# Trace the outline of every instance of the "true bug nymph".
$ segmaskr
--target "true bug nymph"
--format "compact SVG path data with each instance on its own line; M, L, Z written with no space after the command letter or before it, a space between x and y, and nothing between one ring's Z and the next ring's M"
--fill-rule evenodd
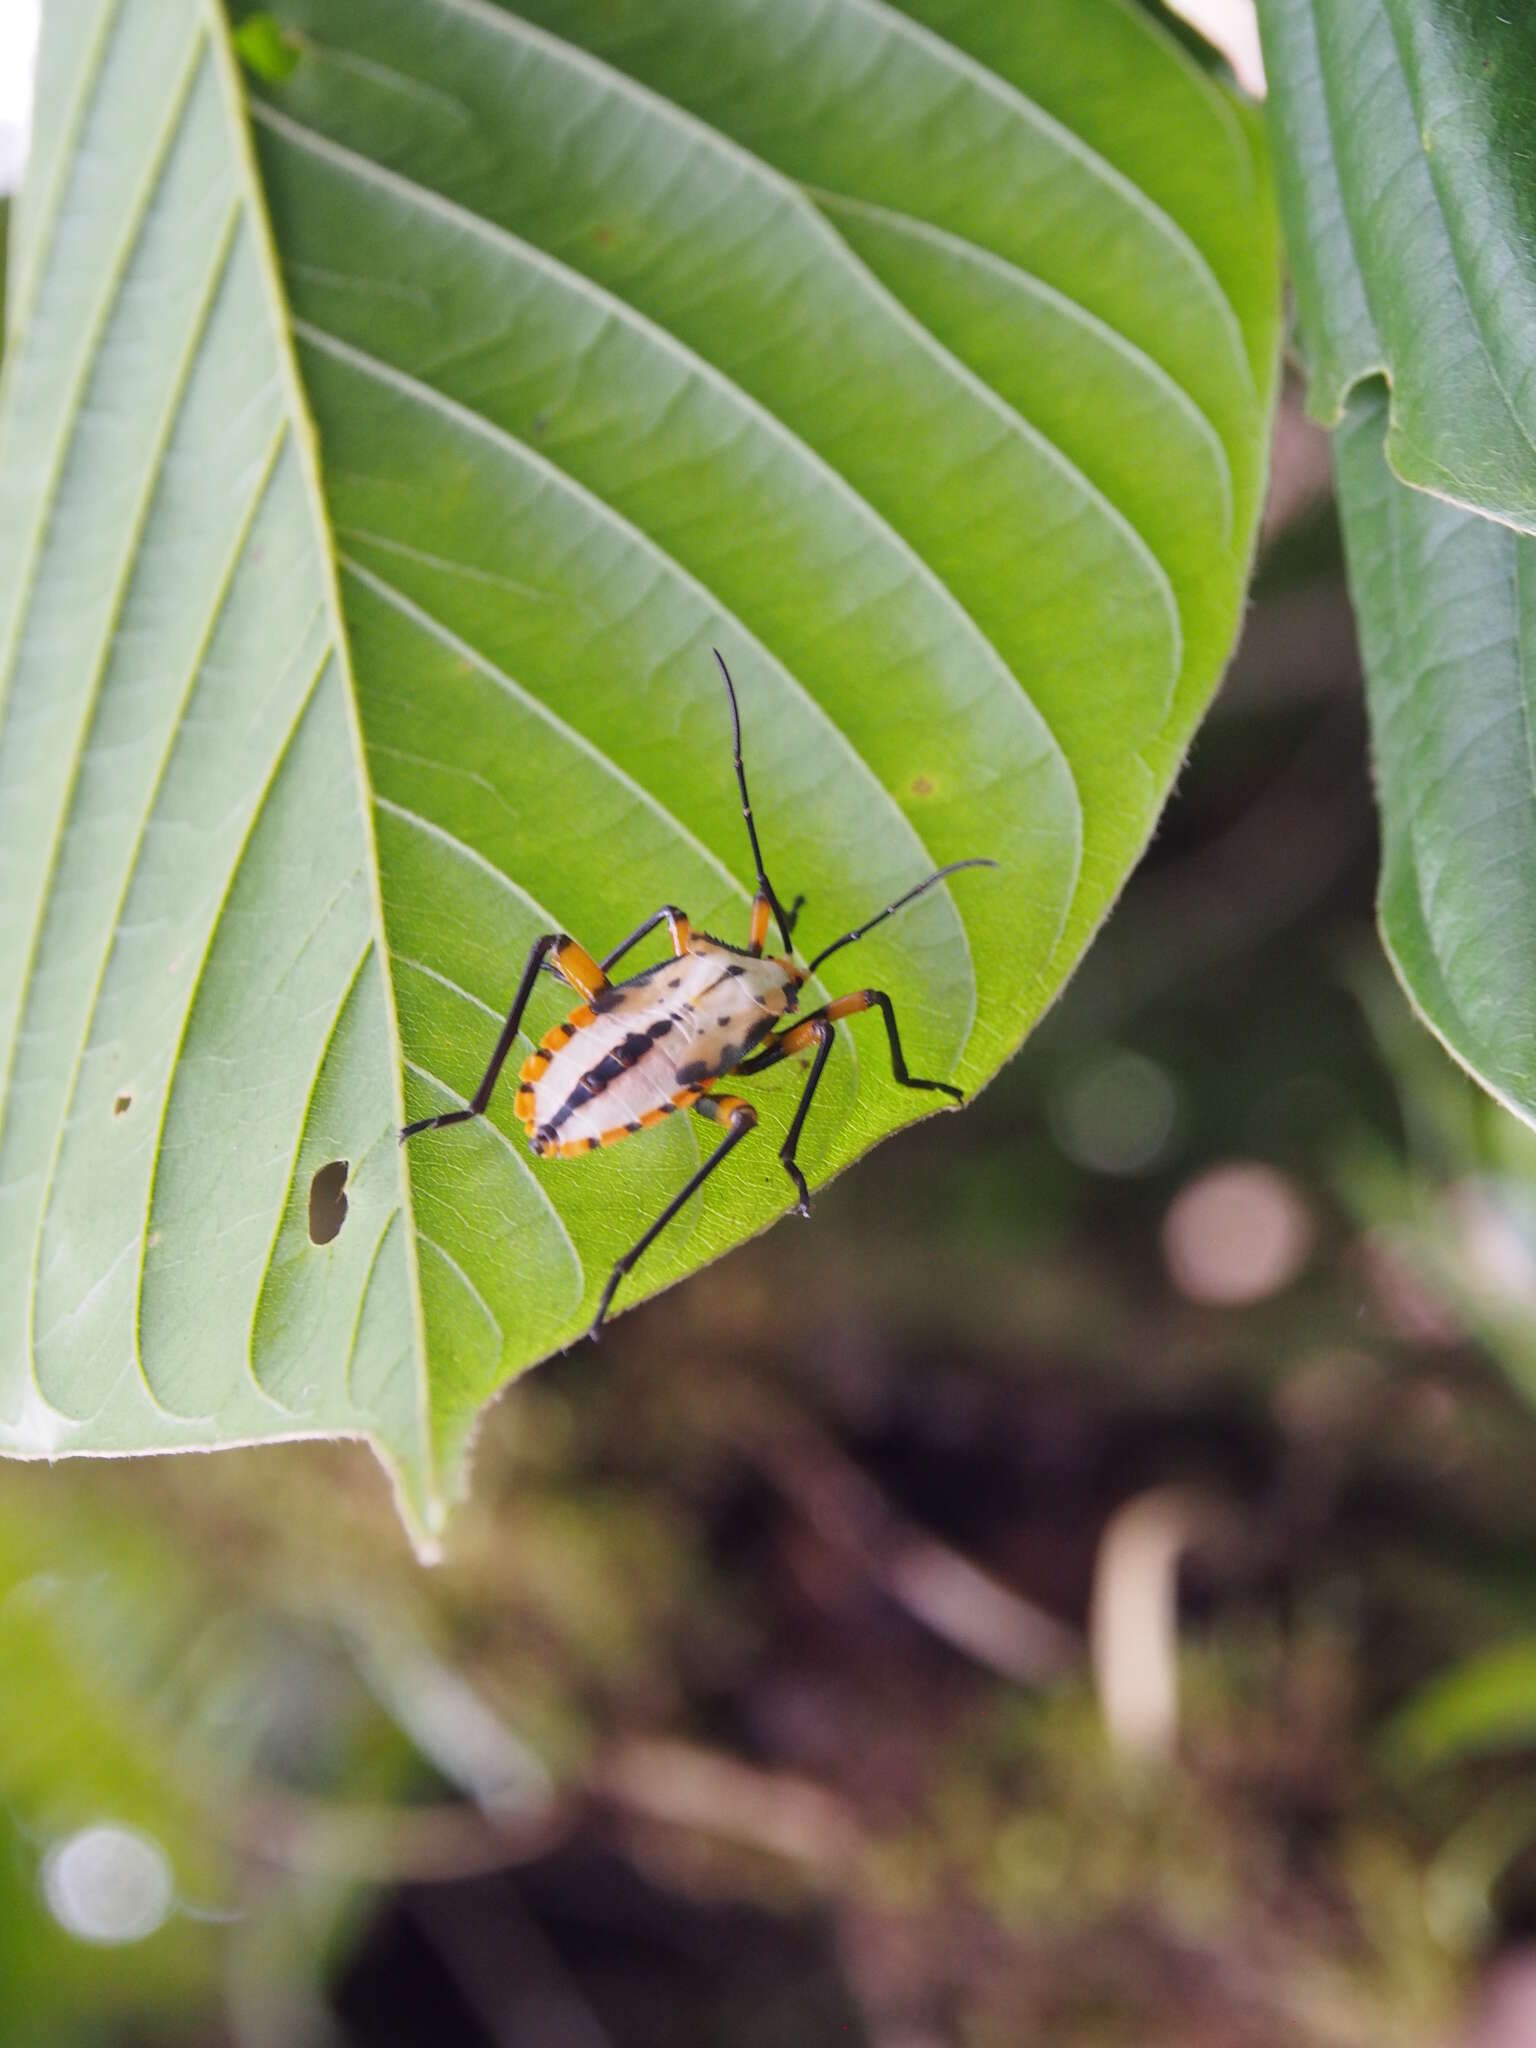
M724 1139L611 1271L588 1334L597 1339L619 1283L704 1182L757 1124L756 1110L739 1095L710 1093L709 1084L731 1075L752 1076L814 1046L806 1082L779 1156L796 1190L799 1214L810 1215L810 1195L796 1156L801 1133L833 1045L835 1021L875 1007L882 1013L897 1083L964 1099L951 1083L912 1076L907 1070L891 999L877 988L842 996L781 1029L808 978L831 954L854 942L941 880L963 868L998 865L981 857L944 865L800 967L792 957L792 928L802 898L786 913L765 872L746 782L737 697L723 657L714 650L731 707L735 770L756 876L747 947L738 949L694 929L681 909L664 904L599 962L564 932L547 932L534 941L496 1047L468 1106L408 1124L400 1140L484 1114L541 969L561 977L583 998L579 1006L549 1032L521 1066L515 1107L535 1155L567 1157L617 1143L680 1109L690 1109L727 1129ZM667 926L672 955L621 982L609 981L609 969L662 922ZM764 955L771 921L778 923L784 954Z

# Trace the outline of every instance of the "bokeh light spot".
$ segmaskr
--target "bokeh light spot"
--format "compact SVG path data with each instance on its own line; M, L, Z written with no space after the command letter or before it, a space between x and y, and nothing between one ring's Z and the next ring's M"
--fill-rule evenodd
M1205 1305L1238 1306L1262 1301L1288 1286L1302 1271L1313 1245L1314 1227L1310 1210L1290 1178L1257 1161L1215 1167L1192 1180L1176 1197L1165 1214L1162 1231L1163 1256L1173 1284L1186 1298Z
M1174 1082L1164 1068L1141 1054L1119 1048L1106 1048L1074 1070L1053 1097L1049 1111L1052 1131L1060 1150L1077 1165L1105 1175L1132 1176L1148 1171L1166 1156L1179 1120L1179 1096Z
M144 1939L162 1925L171 1910L174 1893L171 1865L157 1842L138 1831L116 1825L100 1824L81 1829L51 1846L42 1866L42 1888L49 1910L64 1929L81 1940L105 1944L128 1943Z

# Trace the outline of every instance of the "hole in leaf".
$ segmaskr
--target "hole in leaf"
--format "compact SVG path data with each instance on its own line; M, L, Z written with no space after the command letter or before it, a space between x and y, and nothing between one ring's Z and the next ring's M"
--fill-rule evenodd
M333 1160L317 1170L312 1178L309 1196L308 1223L310 1240L317 1245L327 1244L337 1236L347 1215L348 1207L345 1185L350 1163L345 1160Z
M117 1094L113 1102L112 1113L114 1117L121 1117L131 1108L133 1098L131 1091L122 1091Z

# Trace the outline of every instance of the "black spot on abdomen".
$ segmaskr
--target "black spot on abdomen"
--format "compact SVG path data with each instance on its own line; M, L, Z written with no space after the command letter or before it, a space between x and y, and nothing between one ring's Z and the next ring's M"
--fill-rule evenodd
M626 1072L633 1068L652 1046L674 1028L671 1017L657 1020L644 1030L631 1032L576 1081L547 1128L552 1133L565 1123L576 1110L597 1098Z

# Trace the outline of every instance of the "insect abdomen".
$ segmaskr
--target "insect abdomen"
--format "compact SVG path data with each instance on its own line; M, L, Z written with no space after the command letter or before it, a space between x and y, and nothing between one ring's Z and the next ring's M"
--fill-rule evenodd
M664 1016L644 1019L622 1014L593 1020L589 1009L553 1029L524 1066L516 1106L536 1153L568 1156L621 1140L696 1098L698 1089L680 1088L673 1061L666 1054L665 1041L674 1031L674 1021Z
M708 1082L732 1070L772 1029L784 1005L775 1001L777 969L715 947L661 965L577 1008L566 1021L553 1028L523 1066L515 1108L536 1153L566 1157L617 1142L696 1100Z

